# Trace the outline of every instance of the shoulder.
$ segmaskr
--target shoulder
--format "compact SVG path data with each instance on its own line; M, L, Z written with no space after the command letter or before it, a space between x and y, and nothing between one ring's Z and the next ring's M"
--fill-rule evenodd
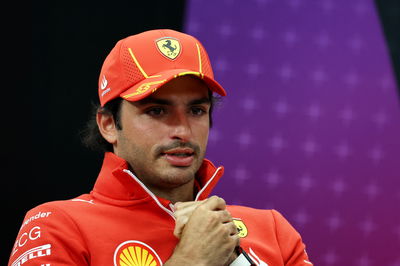
M274 209L259 209L243 206L228 206L229 213L231 213L235 223L238 228L239 232L243 234L243 237L263 239L261 241L269 240L269 244L276 243L276 245L279 249L285 262L285 265L309 265L308 257L305 251L305 246L299 233L284 216L282 213ZM304 264L305 260L307 264Z
M13 261L12 265L17 264L21 264L34 258L38 265L50 264L43 262L52 260L51 258L57 260L61 257L66 260L71 259L71 261L83 261L86 254L86 248L84 240L82 237L78 212L84 212L82 206L78 207L73 200L62 200L43 203L31 209L27 212L17 235L10 258L10 262ZM57 257L50 256L54 253L60 255ZM85 265L71 263L67 265Z
M86 194L75 198L67 200L63 200L51 201L40 204L34 207L27 211L21 227L23 227L31 223L45 223L61 219L69 219L76 213L85 212L87 208L86 206L93 203Z
M230 212L234 215L246 216L257 218L261 218L266 219L272 221L285 219L283 215L277 210L273 209L262 209L245 206L237 205L228 205L227 207Z
M234 219L239 219L245 221L249 223L265 229L269 229L278 235L283 234L292 234L296 235L298 234L296 230L281 212L275 209L260 209L244 206L232 205L228 205L228 209Z

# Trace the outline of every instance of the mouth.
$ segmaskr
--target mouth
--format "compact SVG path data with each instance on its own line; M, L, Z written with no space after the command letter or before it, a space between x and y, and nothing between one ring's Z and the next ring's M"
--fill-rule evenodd
M161 156L166 159L167 162L173 166L184 167L190 166L193 162L195 154L195 153L192 149L188 148L178 148L176 149L168 150L161 153Z

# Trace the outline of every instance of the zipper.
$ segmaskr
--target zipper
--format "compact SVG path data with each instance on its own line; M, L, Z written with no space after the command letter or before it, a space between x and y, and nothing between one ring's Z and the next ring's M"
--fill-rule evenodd
M210 178L200 191L198 192L195 198L195 201L198 201L199 198L204 191L209 185L216 176L218 172L222 169L222 167L218 167L211 178Z
M150 195L160 208L166 212L175 220L176 220L174 214L173 216L173 212L162 205L154 194L154 193L149 190L133 173L129 170L127 169L122 170L126 173L128 173L141 187Z
M153 192L152 192L128 169L124 169L123 171L128 174L145 190L153 199L161 209L167 213L175 220L177 220L176 219L172 211L162 205L158 199ZM207 182L204 186L197 194L194 201L198 201L199 198L204 191L209 185L216 176L218 172L222 169L222 167L218 167L212 176ZM170 205L171 209L173 209L173 205L171 203Z

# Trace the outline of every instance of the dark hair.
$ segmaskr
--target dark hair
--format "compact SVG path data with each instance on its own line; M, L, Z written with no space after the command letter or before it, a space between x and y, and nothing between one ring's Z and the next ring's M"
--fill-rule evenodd
M96 120L97 113L112 115L117 129L122 129L122 126L120 122L120 110L121 104L123 99L119 97L112 100L101 107L99 103L92 103L92 108L90 117L85 127L80 134L82 143L88 148L92 150L102 152L113 151L113 146L108 141L104 139L99 130ZM212 118L212 113L215 105L221 101L220 96L213 95L213 93L209 90L209 96L211 100L211 104L209 113L210 129L213 123Z

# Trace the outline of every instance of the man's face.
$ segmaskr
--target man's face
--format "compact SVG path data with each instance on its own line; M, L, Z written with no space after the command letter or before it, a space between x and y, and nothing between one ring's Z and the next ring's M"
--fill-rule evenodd
M185 76L174 79L143 100L135 102L122 101L120 121L122 129L118 130L117 141L114 145L114 153L127 161L135 174L148 188L167 189L179 187L192 181L201 164L205 154L209 130L209 120L210 100L207 86L198 78L191 76Z

